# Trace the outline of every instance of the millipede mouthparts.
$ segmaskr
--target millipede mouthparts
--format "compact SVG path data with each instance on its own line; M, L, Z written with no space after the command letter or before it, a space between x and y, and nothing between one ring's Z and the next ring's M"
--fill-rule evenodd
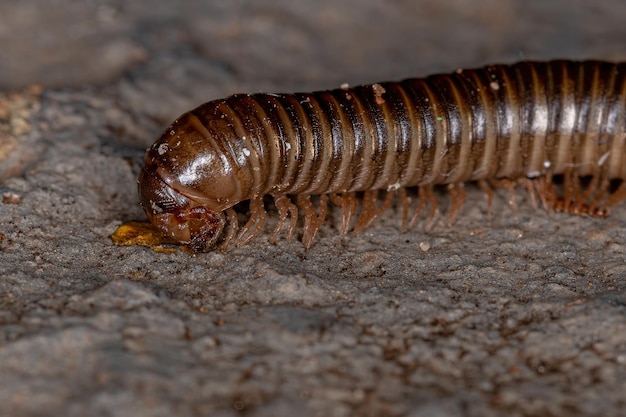
M299 213L303 213L302 242L308 249L324 220L329 202L341 208L341 233L363 230L398 198L402 208L402 225L411 224L428 204L431 220L437 206L432 186L447 183L451 201L449 215L452 220L464 203L463 182L476 180L491 200L492 187L499 184L522 185L529 190L532 200L539 199L545 208L593 216L605 216L626 194L626 63L551 61L496 65L421 78L308 93L282 94L240 94L206 103L180 116L147 151L143 169L138 180L141 203L150 221L167 236L198 252L244 244L263 231L267 216L262 197L272 195L278 212L278 222L270 238L273 243L286 223L289 240L296 232ZM234 206L249 199L250 218L240 228ZM411 213L407 188L418 188L418 205ZM553 178L562 178L562 185L556 189ZM317 209L309 197L319 195ZM380 190L387 194L379 200Z

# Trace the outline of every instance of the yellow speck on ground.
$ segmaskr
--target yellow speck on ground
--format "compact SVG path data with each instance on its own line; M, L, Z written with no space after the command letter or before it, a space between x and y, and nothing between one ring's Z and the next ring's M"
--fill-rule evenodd
M161 245L174 243L167 238L149 222L143 222L129 221L120 225L111 236L113 243L118 246L128 246L139 245L151 247L155 252L168 253L172 253L176 252L176 248L166 248Z

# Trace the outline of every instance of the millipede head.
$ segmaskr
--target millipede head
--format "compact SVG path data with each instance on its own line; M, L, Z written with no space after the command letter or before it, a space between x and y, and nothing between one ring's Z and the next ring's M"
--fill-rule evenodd
M222 212L213 211L193 201L166 183L153 168L147 165L143 168L138 180L138 186L141 204L148 218L163 234L196 251L206 252L214 248L221 237L225 224L225 218Z

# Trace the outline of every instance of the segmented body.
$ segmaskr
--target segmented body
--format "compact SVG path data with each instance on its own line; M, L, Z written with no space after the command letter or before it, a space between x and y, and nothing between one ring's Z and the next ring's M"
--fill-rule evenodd
M357 209L356 192L365 192L355 229L361 230L390 205L396 193L400 197L406 222L408 206L405 187L419 187L422 200L437 204L429 190L433 184L451 184L452 212L458 211L464 196L458 185L466 181L479 181L486 190L488 180L536 179L528 189L536 191L546 207L588 214L603 214L624 196L624 186L609 190L610 180L626 180L626 63L552 61L490 66L474 70L459 70L451 74L310 93L284 94L242 94L206 103L178 118L148 151L139 184L142 203L150 219L167 234L197 250L208 250L221 240L227 245L233 241L244 243L261 231L266 220L262 196L274 195L280 218L273 239L290 216L289 235L294 232L299 207L304 213L303 243L309 246L324 217L328 198L342 207L344 233ZM233 205L250 199L251 218L239 233ZM555 175L564 175L565 185L562 195L555 193L550 179ZM376 204L377 190L387 190L389 194L382 204ZM309 195L322 195L317 213L312 206ZM591 178L583 193L580 188L579 177ZM226 216L232 225L225 231Z

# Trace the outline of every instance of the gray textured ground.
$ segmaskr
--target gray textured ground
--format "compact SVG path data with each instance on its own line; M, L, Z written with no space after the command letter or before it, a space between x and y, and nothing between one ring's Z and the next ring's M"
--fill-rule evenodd
M144 219L136 200L135 179L143 149L180 113L204 101L236 92L307 90L414 76L497 62L560 57L625 60L626 6L623 2L462 0L303 2L288 1L168 2L42 0L0 3L0 105L0 176L26 171L1 182L0 227L0 416L348 416L561 416L626 414L626 207L622 204L607 221L534 211L520 192L517 212L507 205L508 194L498 193L491 221L485 215L484 194L470 187L468 201L457 223L450 229L441 221L429 235L417 230L399 235L397 212L390 211L363 235L340 238L331 221L322 228L316 245L306 253L299 242L268 244L265 236L227 254L156 253L145 247L115 247L108 237L122 221Z

